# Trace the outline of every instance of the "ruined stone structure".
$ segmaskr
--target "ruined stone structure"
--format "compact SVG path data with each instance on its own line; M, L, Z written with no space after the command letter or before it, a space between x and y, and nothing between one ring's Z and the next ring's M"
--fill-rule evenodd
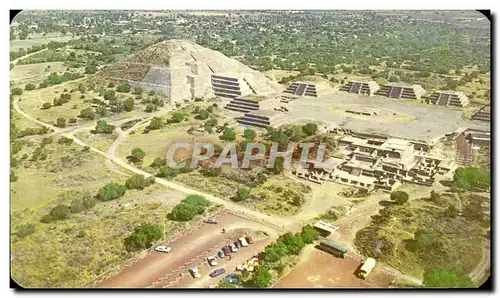
M437 105L445 106L464 107L469 104L469 100L463 92L451 91L437 91L431 95L426 101L427 103Z
M489 122L491 121L491 109L490 105L486 105L477 111L472 117L473 120L477 120Z
M267 110L255 110L257 111L253 111L246 113L245 113L243 117L236 118L236 120L240 125L247 126L253 126L267 128L265 127L273 126L273 124L276 114L275 112Z
M364 82L358 81L349 81L347 84L343 85L340 89L340 91L343 91L356 94L367 95L371 96L375 94L380 88L380 86L374 81L368 81Z
M243 96L242 97L238 97L231 100L225 107L225 109L226 109L237 112L247 113L251 111L254 111L259 110L259 101L250 99L250 98Z
M295 96L308 96L317 97L316 86L313 84L307 83L295 82L288 86L288 88L283 92L286 93L291 94Z
M165 96L170 103L181 103L204 97L213 97L234 98L245 95L254 94L266 96L276 94L277 86L258 71L253 70L235 59L228 58L219 52L204 48L192 42L183 40L167 40L151 46L139 52L122 62L106 67L101 74L105 79L114 81L118 83L127 82L133 86L140 86L147 92L153 90L158 94Z
M384 96L391 98L400 99L420 99L426 92L421 85L414 84L394 83L390 83L383 86L374 94Z
M454 163L443 158L431 155L427 152L428 148L408 140L391 138L384 139L368 138L359 138L347 135L338 141L342 152L346 159L329 159L325 168L317 169L312 166L306 169L297 168L292 172L297 176L314 182L321 183L331 181L351 186L362 188L370 191L376 188L385 190L392 191L404 182L415 183L430 186L434 183L436 174L444 175L452 172L457 167Z

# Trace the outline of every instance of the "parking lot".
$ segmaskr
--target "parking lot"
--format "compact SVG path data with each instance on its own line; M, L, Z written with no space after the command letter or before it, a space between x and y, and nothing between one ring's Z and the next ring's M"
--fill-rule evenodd
M311 251L307 253L304 259L287 275L280 280L275 286L275 288L387 288L393 279L391 275L383 271L377 266L368 276L366 280L359 279L354 274L362 262L350 257L343 258L338 258L328 253L311 247Z
M195 230L189 231L173 242L163 244L172 248L169 253L156 252L152 250L143 258L125 268L121 272L102 281L97 287L102 288L136 288L153 287L157 288L172 287L188 287L192 284L202 287L224 277L227 273L222 275L215 279L206 278L209 273L218 268L227 268L228 273L244 260L249 258L278 236L278 232L262 224L227 213L216 217L218 224L206 224ZM235 241L248 232L254 239L254 243L231 255L231 261L219 260L219 266L210 267L205 259L209 256L215 256L221 247ZM189 268L200 267L201 279L193 279L189 273ZM222 228L226 230L225 234L220 232Z

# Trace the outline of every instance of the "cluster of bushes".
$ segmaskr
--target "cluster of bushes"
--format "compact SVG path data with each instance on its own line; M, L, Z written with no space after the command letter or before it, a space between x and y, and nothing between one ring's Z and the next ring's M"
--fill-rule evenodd
M127 187L123 185L121 185L117 183L110 183L100 188L97 195L97 199L104 202L104 201L108 201L120 198L121 197L126 194Z
M129 93L131 90L131 86L127 83L123 83L119 85L116 89L117 92L125 93Z
M26 128L22 130L20 130L17 134L17 138L21 138L26 136L37 135L41 135L46 134L51 131L50 130L50 129L46 127L40 127L38 128Z
M149 248L151 247L153 242L158 240L162 238L164 232L162 227L157 225L149 224L143 224L135 228L133 233L129 236L124 239L124 244L127 251L131 252Z
M403 191L392 191L389 198L397 204L402 204L406 203L409 199L409 194Z
M69 145L73 143L73 139L69 138L62 136L64 137L59 138L58 143L58 144L65 145Z
M308 123L302 126L296 125L292 125L285 128L281 128L275 129L271 127L268 127L266 137L268 140L282 144L286 144L289 142L296 142L301 140L309 136L313 136L317 133L318 129L317 125L313 123Z
M65 103L69 102L71 99L71 94L67 93L62 93L59 98L54 98L53 105L54 106L60 106L64 104ZM41 107L44 108L44 106ZM45 107L47 107L46 105Z
M84 119L93 120L95 119L97 115L91 107L88 107L80 111L80 113L79 117Z
M225 128L222 134L219 138L222 140L228 141L232 141L236 140L236 132L231 128Z
M453 181L453 188L467 190L479 190L486 191L490 189L490 175L489 171L480 168L469 167L465 168L459 168L455 170Z
M51 74L43 81L44 85L42 86L48 86L60 84L69 81L78 79L83 77L83 74L79 73L65 72L64 74L60 75L55 72Z
M169 215L169 219L177 221L188 221L194 218L196 215L203 214L205 210L210 204L204 197L197 195L189 195L180 203L175 206Z
M23 89L18 87L14 88L12 88L11 91L11 95L22 95L23 93Z
M269 268L271 268L273 264L277 262L284 257L290 255L299 255L306 244L311 244L320 237L318 233L312 226L308 225L303 227L301 232L293 234L291 233L287 233L282 235L273 243L267 246L262 254L262 259L264 262L255 273L251 281L255 287L263 288L267 287L271 284L272 276Z
M143 160L146 154L141 148L135 148L131 150L131 155L130 155L126 157L129 162L134 163L141 163Z
M155 176L167 179L171 179L175 177L180 174L188 173L194 170L190 168L190 162L188 159L185 166L179 169L175 169L167 166L163 166L159 168L159 173Z
M142 190L146 187L152 185L155 181L155 177L151 176L147 178L144 177L144 175L137 174L132 176L126 180L125 185L127 189L137 189Z
M153 117L148 126L145 127L144 132L145 133L147 133L152 130L156 130L160 129L164 127L165 123L162 118L157 117Z
M111 134L113 131L115 127L115 126L109 124L104 120L98 120L96 124L95 130L91 131L94 133L99 134Z
M93 208L96 204L96 200L88 194L84 194L84 195L80 197L73 200L70 205L58 205L52 208L49 213L43 216L40 221L43 223L48 223L56 221L68 219L72 213L77 213L89 210Z

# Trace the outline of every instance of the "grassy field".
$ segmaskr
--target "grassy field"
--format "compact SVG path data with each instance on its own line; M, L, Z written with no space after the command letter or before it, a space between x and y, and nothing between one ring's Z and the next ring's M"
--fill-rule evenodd
M97 134L93 133L89 130L83 130L85 131L80 131L76 133L75 134L76 137L93 147L97 148L103 151L107 151L116 138L116 134L111 134L107 135L103 134Z
M60 34L49 34L46 36L39 35L33 36L29 36L28 39L24 40L18 40L18 39L10 41L10 49L11 51L20 49L21 48L27 48L44 44L48 44L50 41L59 42L65 42L74 38L70 36L60 36Z
M81 147L75 144L67 145L58 144L55 137L53 143L45 145L43 150L48 156L46 160L31 161L33 150L40 145L41 136L27 137L25 146L16 156L29 155L15 170L19 180L11 184L11 267L12 277L23 287L81 287L98 275L123 264L134 255L124 249L123 240L134 228L142 223L154 223L165 226L165 235L184 229L186 225L166 220L166 216L170 209L183 195L158 185L153 185L142 191L128 190L124 197L114 201L98 202L91 210L71 214L68 219L45 224L40 222L42 216L48 214L50 209L59 204L70 205L73 199L85 193L92 195L96 194L99 188L110 182L123 183L126 178L121 177L107 169L101 156L88 152L83 152ZM34 232L23 237L17 234L20 228L27 224L32 225Z
M10 72L10 80L16 82L17 82L23 79L28 79L37 78L41 81L47 77L50 73L55 72L64 72L66 68L62 62L47 62L49 63L44 63L21 65L16 65ZM50 69L46 70L49 65Z

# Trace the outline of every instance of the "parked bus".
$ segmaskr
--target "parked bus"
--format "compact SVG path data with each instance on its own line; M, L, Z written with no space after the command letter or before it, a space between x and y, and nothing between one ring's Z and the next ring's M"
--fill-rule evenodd
M344 258L347 253L348 249L338 244L324 240L320 242L319 248L322 250L332 254L339 257Z
M358 269L357 275L359 278L366 279L367 277L374 268L376 264L376 260L372 258L368 257L370 258L367 258L359 270Z

